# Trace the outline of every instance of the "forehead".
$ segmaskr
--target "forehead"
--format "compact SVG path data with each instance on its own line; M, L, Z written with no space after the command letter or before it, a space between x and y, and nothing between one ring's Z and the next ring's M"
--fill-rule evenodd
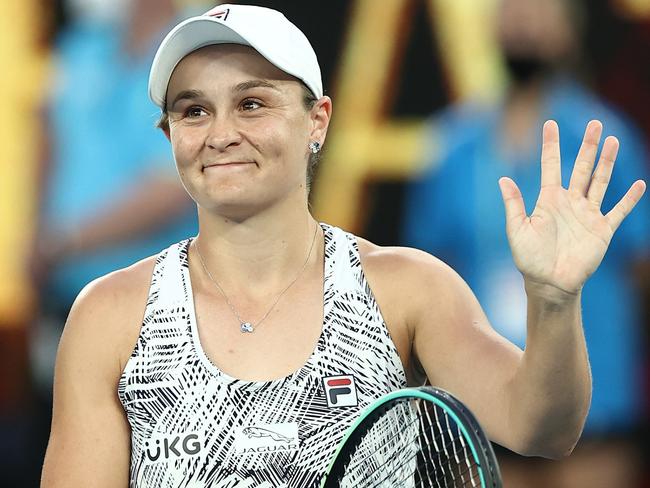
M243 79L259 79L273 81L280 87L300 86L300 82L294 77L276 67L251 47L233 44L219 44L204 47L192 52L181 60L174 70L169 82L167 95L180 90L197 87L195 85L230 86L237 83Z

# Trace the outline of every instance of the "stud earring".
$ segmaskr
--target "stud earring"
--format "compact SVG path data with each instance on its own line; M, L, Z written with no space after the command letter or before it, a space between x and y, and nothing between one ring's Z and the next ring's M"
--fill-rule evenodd
M310 150L313 154L315 154L319 152L321 147L319 142L315 141L311 141L308 146Z

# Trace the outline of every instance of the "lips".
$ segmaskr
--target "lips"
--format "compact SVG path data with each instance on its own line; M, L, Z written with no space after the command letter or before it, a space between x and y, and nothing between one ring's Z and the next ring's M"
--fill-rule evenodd
M204 165L203 169L211 168L226 167L233 167L246 165L250 164L254 164L253 162L243 161L230 161L228 162L212 163Z

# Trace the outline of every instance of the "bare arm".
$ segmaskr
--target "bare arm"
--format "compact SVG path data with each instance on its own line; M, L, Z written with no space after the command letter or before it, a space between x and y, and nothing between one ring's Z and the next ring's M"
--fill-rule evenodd
M449 391L465 403L476 416L491 439L517 452L526 452L525 437L512 428L510 408L510 387L517 369L522 362L523 352L493 330L472 291L457 273L440 260L422 251L405 248L381 248L362 240L360 245L364 270L382 311L405 367L413 357L422 365L431 384Z
M513 419L519 403L511 401L512 383L523 358L523 351L495 332L470 288L455 271L439 260L423 252L409 249L399 251L404 284L411 297L401 301L408 312L405 319L413 338L412 353L423 366L432 385L448 390L469 407L492 440L522 454L527 453L526 434L515 429Z
M128 485L130 454L130 429L117 395L118 380L126 360L136 340L146 298L147 272L150 277L151 263L142 262L128 270L116 272L90 284L80 294L72 308L60 343L55 371L54 402L52 428L43 470L41 487L46 488L67 487L116 487Z
M73 232L49 237L47 247L59 257L91 251L155 231L190 208L191 200L184 190L177 177L170 175L143 175L141 179L96 215L79 225Z
M560 303L532 285L528 286L528 331L526 352L522 351L494 331L470 288L450 267L430 256L411 251L419 265L413 267L413 278L419 289L436 290L434 297L429 293L415 293L411 304L409 322L414 331L413 352L423 365L431 383L455 394L473 411L492 440L520 454L558 458L570 452L579 438L589 407L591 384L588 360L580 316L579 295Z
M523 275L528 299L526 353L510 352L491 328L471 291L452 271L433 263L421 265L425 271L419 289L441 290L446 301L440 304L441 313L420 302L410 323L414 324L414 347L428 373L447 383L475 411L493 439L522 454L558 457L570 453L578 440L587 415L591 394L591 378L581 319L580 300L582 287L601 262L615 231L643 195L646 186L643 181L636 181L621 200L606 214L601 213L600 207L611 176L618 149L618 141L613 137L606 137L595 172L594 167L603 127L597 120L589 123L575 163L568 188L562 188L558 124L550 121L544 125L541 164L541 186L535 209L528 217L521 193L513 180L502 177L499 182L505 206L507 236L516 266ZM438 338L427 323L433 316L440 321L435 328L444 345L436 345Z
M556 290L546 290L530 282L526 282L527 302L527 338L526 351L513 379L510 391L512 402L516 402L512 422L516 430L527 433L528 454L556 457L570 453L579 439L589 409L592 387L590 369L581 318L580 301L581 293L556 295Z

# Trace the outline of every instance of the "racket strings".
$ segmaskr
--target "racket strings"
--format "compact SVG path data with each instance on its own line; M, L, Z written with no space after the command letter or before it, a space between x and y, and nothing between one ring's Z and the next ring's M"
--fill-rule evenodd
M442 452L436 442L436 438L434 436L434 446L436 450L437 455L434 457L440 458L443 451L447 459L450 457L447 448L447 444L443 444ZM438 429L441 434L437 438L444 438L445 434L445 430L442 428L438 414L438 410L434 408L435 423ZM445 483L448 476L445 469L445 463L440 463L440 468L442 472ZM427 421L429 425L433 425L430 418L429 413L429 409L424 406L425 413L427 417ZM450 471L452 477L453 479L453 472ZM427 431L425 429L425 437ZM452 436L452 444L454 439ZM449 429L446 430L449 432ZM448 422L447 425L448 428Z
M454 488L459 487L459 488L480 486L480 477L476 471L473 475L466 480L463 479L459 485L457 481L453 480L454 484L449 487L447 478L443 476L442 480L444 483L444 488ZM415 473L411 472L408 472L406 477L397 480L388 485L392 488L405 486L406 481L417 482L417 477L414 481L413 477ZM393 472L388 474L371 486L376 487L383 487L387 485L383 484L390 479L395 473ZM428 469L425 473L428 475L433 474L435 475L437 471L434 465L432 469ZM440 484L441 478L438 477L434 478L436 484L436 488L443 488ZM465 468L462 473L471 473L470 468ZM406 486L426 486L421 484L411 484ZM431 478L428 476L431 487L435 486L431 482Z
M449 423L449 418L445 412L444 416L446 429L442 427L438 413L439 409L433 408L435 423L439 430L440 434L432 438L433 443L428 441L431 430L427 429L427 425L433 425L430 415L429 403L422 403L426 418L426 425L422 426L422 434L419 438L421 448L420 450L421 460L418 464L416 472L416 486L424 486L425 481L420 466L432 466L424 470L427 485L433 487L435 482L436 488L449 488L448 480L451 476L452 487L480 486L480 480L479 465L469 461L474 458L469 455L465 441L460 428L456 425L457 437L452 437L452 427ZM444 454L446 459L450 459L449 450L450 445L454 453L455 465L445 467L446 462L438 462L439 471L435 463ZM460 442L463 453L460 460L456 448L456 439ZM442 450L437 441L447 436L451 439L442 445ZM398 486L402 486L406 480L400 480ZM461 470L454 475L454 467ZM456 478L460 477L460 485ZM438 475L442 471L442 478ZM435 450L431 450L432 444ZM435 475L432 480L431 474ZM469 475L466 480L465 475Z
M457 435L456 439L460 441L463 451L462 459L468 467L470 466L469 461L471 458L468 452L467 452L463 434L460 430L459 426L456 424ZM459 467L462 463L458 456L458 452L456 449L456 442L452 442L451 445L453 449L454 453L454 459ZM452 432L452 428L449 422L449 417L445 411L444 416L448 434ZM437 420L437 425L441 425L439 421L438 416L439 409L435 408L434 410L434 414ZM464 479L461 471L461 481L464 487ZM428 410L425 403L425 412L429 413ZM444 451L447 453L446 446Z
M439 458L444 452L448 458L450 457L447 448L455 442L455 438L450 436L450 440L444 444L438 446L438 441L445 436L445 432L438 423L440 434L433 437L433 444L436 449L432 453L430 448L431 443L427 442L426 444L429 449L430 459ZM355 459L355 463L359 466L364 465L369 458L377 454L378 448L374 452L370 452L365 458ZM397 429L395 433L384 440L392 440L396 437L401 435L404 431ZM421 422L421 417L417 417L407 424L407 427L411 427L414 423ZM422 450L422 438L427 438L426 435L417 437L419 441ZM426 426L421 430L426 433L427 431ZM461 436L460 430L458 431L459 438ZM352 462L348 466L349 470L352 463ZM469 461L466 459L467 463L469 467ZM367 438L363 440L367 442ZM443 472L444 470L444 464L443 467Z
M476 487L481 486L480 475L477 471L472 471L471 467L465 467L464 470L458 473L469 474L468 479L461 478L460 484L454 479L452 486L448 485L448 478L442 477L444 478L435 477L432 481L429 475L437 475L436 467L432 465L431 469L425 471L429 482L429 486L434 487L433 482L435 482L435 488L453 488ZM405 486L404 483L411 481L412 473L396 482L400 483L396 485L389 485L392 487L400 487ZM413 486L428 486L417 482L417 477L415 480L416 484ZM444 481L444 487L439 483ZM381 484L373 486L382 486Z
M373 480L377 480L381 475L382 470L391 465L394 470L398 469L405 470L404 462L401 466L396 466L394 460L402 458L406 451L414 449L414 440L417 436L417 426L418 420L408 403L401 403L395 405L385 413L383 417L371 427L359 444L349 462L341 486L373 486Z
M340 486L402 486L444 488L450 488L470 486L475 487L480 486L480 466L474 462L458 425L450 420L446 412L428 402L418 402L415 406L406 402L396 405L371 427L357 447L354 454L369 451L366 455L351 456L346 474ZM433 419L429 411L433 410ZM391 484L384 484L390 480Z
M472 473L471 468L465 468L463 473L471 475L466 480L462 479L459 485L456 480L451 486L447 484L447 479L443 477L444 485L440 485L440 478L434 478L436 488L454 488L477 487L481 486L480 476L477 471L473 472ZM391 488L395 487L412 486L426 486L428 485L418 484L416 479L416 484L404 485L411 480L412 473L410 475L397 481L398 484L390 484ZM427 475L436 474L435 466L425 472ZM431 478L429 476L429 486L434 487L434 486L431 482ZM378 487L382 486L381 484L373 486Z
M433 482L435 482L435 488L454 488L475 487L480 486L480 475L477 470L472 471L473 465L465 466L465 468L457 473L461 478L460 482L451 474L443 474L442 477L438 476L439 472L438 467L434 464L424 472L427 476L428 483L424 484L424 479L421 475L419 466L416 467L415 473L411 471L407 472L405 477L395 480L394 479L396 471L389 472L382 478L373 482L372 487L394 487L413 486L418 487L427 486L434 487ZM405 460L410 461L421 453L417 453ZM392 480L389 485L385 484L388 480ZM469 477L465 479L464 475L469 473ZM432 473L434 476L433 481L430 476ZM418 484L418 480L417 475L420 476ZM384 471L384 467L379 471ZM444 486L439 483L444 482ZM447 483L451 481L452 485ZM405 485L408 481L410 484Z
M444 415L446 426L446 430L442 427L438 413L439 408L433 408L436 425L440 434L432 438L435 451L431 453L431 445L428 441L428 435L431 431L426 427L433 425L430 415L430 404L426 403L421 403L426 417L426 425L421 426L423 434L420 438L420 442L424 437L428 452L428 456L423 456L423 464L428 464L427 460L434 462L435 459L440 459L443 451L449 459L449 453L447 448L451 445L454 451L454 458L458 466L461 462L455 448L456 444L455 442L456 438L451 435L452 429L449 423L449 418L445 412ZM470 463L471 458L467 452L463 436L458 426L456 426L457 432L457 439L460 439L464 454L463 458L465 462L466 469L459 473L462 485L460 486L465 486L464 474L471 470L475 465ZM444 468L446 463L440 462L439 464L445 486L444 488L448 488L447 478L451 476L455 486L457 484L452 470ZM450 438L450 442L444 443L441 450L436 441L444 437L446 432ZM429 469L424 472L431 487L432 485L430 475L433 471ZM442 488L439 482L440 478L437 475L434 479L438 488ZM475 487L473 482L475 475L478 474L477 468L469 480Z
M434 456L427 459L433 461L428 463L426 456L422 465L429 465L434 464L428 469L424 471L427 476L428 484L424 485L420 470L420 464L416 465L416 469L415 473L408 471L407 476L396 481L398 484L391 483L389 487L400 487L405 486L404 483L408 481L413 481L413 476L416 475L415 483L407 486L428 486L434 487L433 482L434 480L437 488L452 488L477 487L481 485L478 469L471 470L479 466L467 463L462 470L457 473L460 478L460 484L451 471L449 475L443 472L442 478L435 475L439 473L437 466L433 463L434 458L440 458L441 452L436 452ZM394 471L378 481L373 487L378 487L387 486L383 484L395 473ZM447 484L451 475L452 485ZM465 481L465 475L469 473L469 477ZM414 456L421 456L420 451ZM428 476L432 474L434 475L434 479ZM444 481L444 487L439 483ZM420 476L420 484L418 480L417 476ZM447 445L455 441L451 440ZM439 466L443 467L442 462ZM460 468L461 463L457 464Z
M411 417L413 413L404 411L396 414L397 407L393 407L391 410L384 414L384 417L371 428L356 448L355 452L356 456L352 456L348 465L346 475L350 475L364 469L364 476L370 463L375 464L384 464L383 462L377 463L378 459L386 454L386 451L404 436L404 432L412 432L416 423L419 421L416 417L408 421L404 420ZM375 445L375 450L369 447ZM361 455L362 451L367 454Z

